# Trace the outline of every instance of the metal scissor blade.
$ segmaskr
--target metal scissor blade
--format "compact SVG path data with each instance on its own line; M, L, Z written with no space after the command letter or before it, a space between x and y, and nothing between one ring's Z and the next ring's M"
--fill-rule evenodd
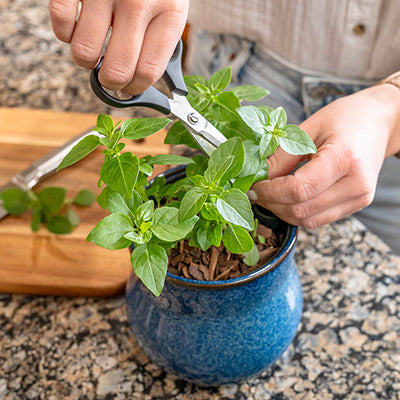
M227 140L224 135L190 105L186 97L186 96L173 93L173 98L169 100L171 108L171 114L176 117L182 122L189 132L205 153L209 155L218 147Z

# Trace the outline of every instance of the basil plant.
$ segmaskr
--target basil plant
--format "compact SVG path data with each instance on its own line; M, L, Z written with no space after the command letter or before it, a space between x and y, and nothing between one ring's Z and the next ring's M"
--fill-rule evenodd
M189 91L188 99L194 108L201 113L221 131L227 139L210 157L196 155L192 159L175 155L162 155L139 157L123 150L125 145L120 139L136 140L144 138L166 127L171 121L165 118L152 118L132 119L115 124L110 116L101 113L97 119L97 132L103 136L90 135L81 140L62 161L59 168L63 168L77 162L101 145L105 147L103 164L98 185L104 187L97 200L110 214L99 222L86 239L102 247L112 250L135 246L130 257L134 271L151 292L158 296L162 290L167 270L169 250L182 240L189 240L189 244L205 251L211 247L223 245L232 253L244 255L244 261L251 266L258 262L258 252L252 237L255 224L250 202L246 194L252 184L268 177L267 159L279 146L288 153L298 155L313 153L317 150L311 139L298 126L287 124L285 109L262 106L241 106L242 101L258 101L268 94L267 89L246 85L227 89L231 80L231 68L227 67L217 72L208 80L201 76L186 76L185 80ZM166 184L165 177L157 177L149 187L148 180L155 165L172 165L187 164L186 177L172 184ZM171 126L165 140L165 144L184 144L195 149L197 145L179 120Z

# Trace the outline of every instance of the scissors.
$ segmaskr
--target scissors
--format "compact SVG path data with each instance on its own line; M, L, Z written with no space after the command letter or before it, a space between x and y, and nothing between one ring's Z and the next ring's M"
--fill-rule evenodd
M132 97L128 99L122 99L113 96L103 88L99 81L98 74L103 60L91 71L90 82L92 89L98 98L110 106L121 108L139 106L149 107L165 114L174 116L180 120L194 139L205 153L209 155L221 144L227 140L224 135L205 118L191 106L187 98L188 91L183 78L181 62L182 56L182 40L180 40L172 56L162 77L171 93L172 97L171 99L152 86L141 94Z

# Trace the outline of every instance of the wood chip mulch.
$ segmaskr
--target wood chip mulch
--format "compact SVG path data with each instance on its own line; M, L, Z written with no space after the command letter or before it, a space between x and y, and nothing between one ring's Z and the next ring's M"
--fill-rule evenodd
M283 237L277 238L272 230L261 225L258 228L258 234L265 238L265 244L257 243L260 255L260 259L257 265L252 267L247 266L242 260L242 256L230 252L222 245L218 248L213 246L205 252L198 248L189 246L188 241L181 241L177 247L172 249L169 258L169 263L168 272L174 275L196 280L215 281L231 279L237 278L245 275L259 268L267 263L276 253L279 249L283 241Z

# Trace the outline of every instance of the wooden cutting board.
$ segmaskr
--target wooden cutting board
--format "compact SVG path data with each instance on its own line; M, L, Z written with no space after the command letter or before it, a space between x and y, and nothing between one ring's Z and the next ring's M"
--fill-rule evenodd
M55 235L42 228L38 233L32 233L30 226L30 215L15 217L8 216L0 221L0 292L37 294L43 295L92 296L114 296L123 293L126 281L131 271L128 249L113 251L106 250L86 241L86 236L99 220L108 214L95 203L88 208L77 209L81 222L71 235ZM9 181L11 177L54 149L62 145L76 135L94 126L96 122L96 115L36 110L0 108L0 186ZM100 190L96 185L103 156L101 150L97 150L91 155L77 164L59 172L36 187L59 186L68 188L67 197L73 197L79 190L89 188L98 194ZM169 153L169 146L163 145L164 131L145 139L142 143L127 142L127 149L138 155ZM160 167L155 173L162 172Z

